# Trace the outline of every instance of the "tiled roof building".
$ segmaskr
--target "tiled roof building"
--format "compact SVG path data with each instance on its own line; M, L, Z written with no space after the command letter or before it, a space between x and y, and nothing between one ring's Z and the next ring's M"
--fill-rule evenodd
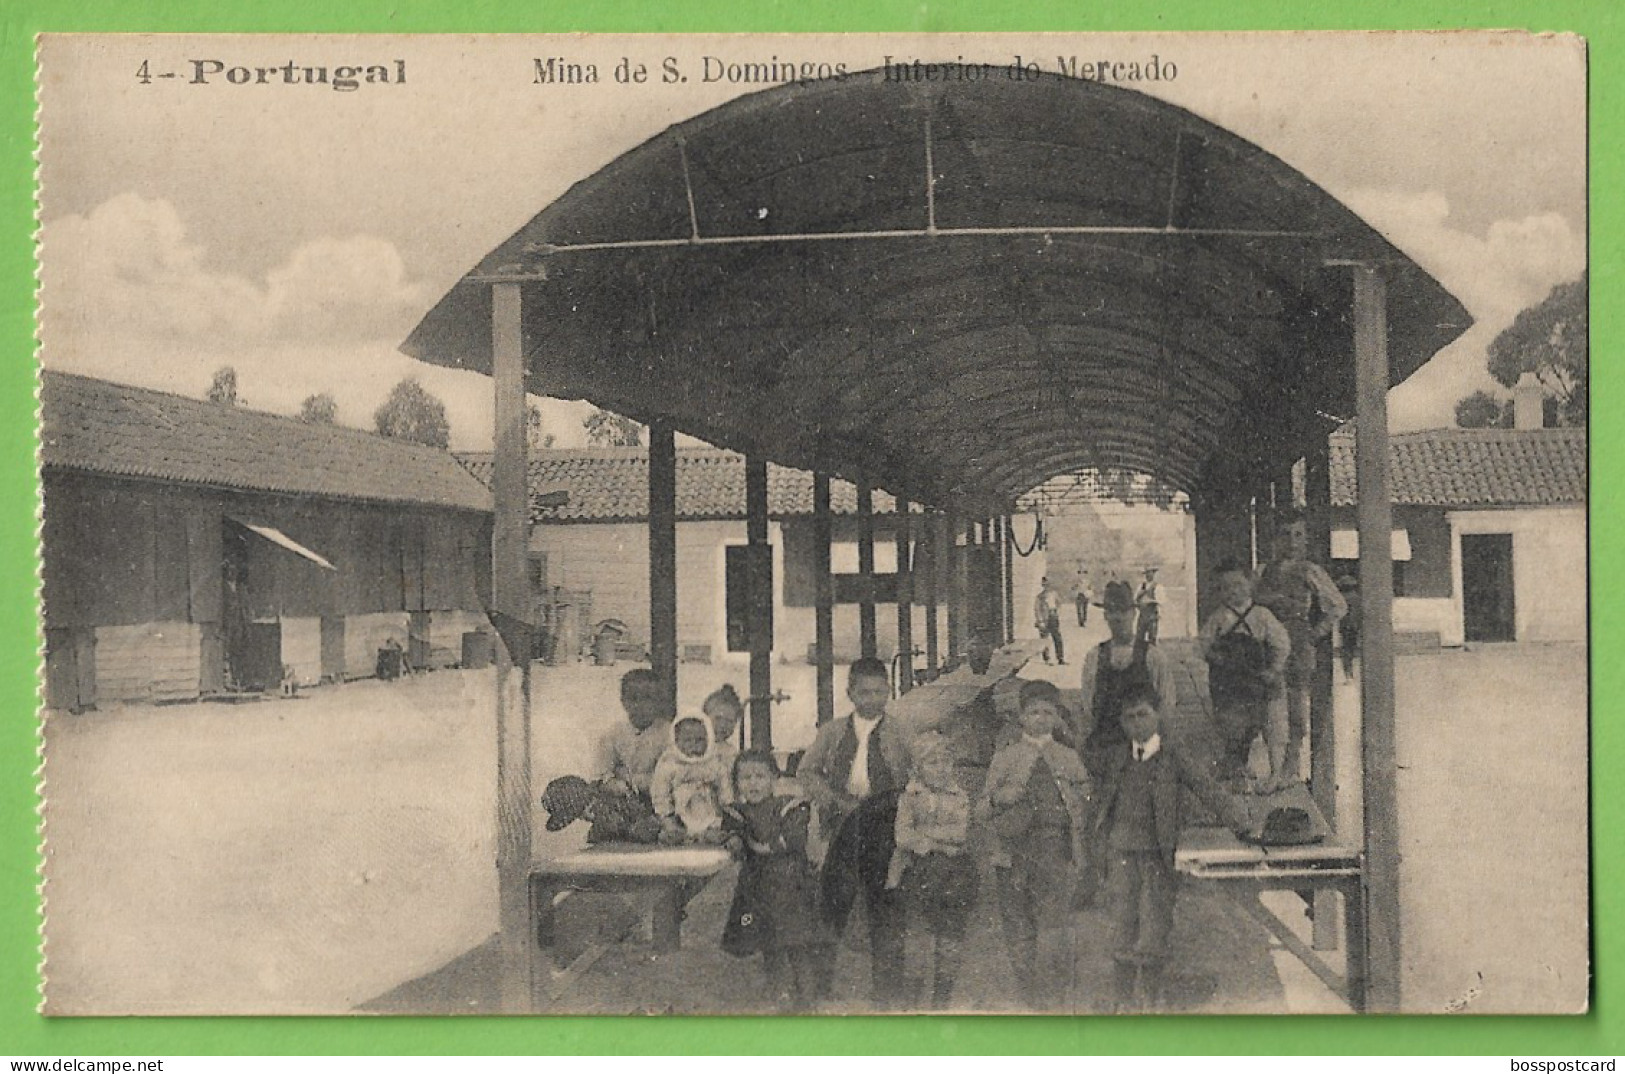
M597 449L545 449L531 454L530 473L534 522L620 522L641 520L647 517L649 470L647 450L643 448L601 448ZM712 448L684 448L677 451L676 500L678 520L744 518L745 509L745 458L738 453ZM809 472L768 464L768 506L770 516L778 518L813 514L813 476ZM837 514L855 514L857 504L856 487L843 480L831 481L832 511ZM471 472L489 483L491 467L490 453L467 453L459 456ZM875 514L889 514L895 509L892 495L876 490L872 501ZM549 503L542 497L553 491L568 493L563 503Z
M1587 495L1587 467L1586 430L1579 428L1522 429L1436 429L1395 435L1391 439L1391 498L1396 505L1455 507L1571 505L1584 503ZM1332 498L1335 505L1343 506L1357 502L1353 435L1342 431L1331 439Z
M490 491L444 450L340 426L311 424L296 419L60 372L42 373L42 467L197 486L369 502L411 504L490 511Z

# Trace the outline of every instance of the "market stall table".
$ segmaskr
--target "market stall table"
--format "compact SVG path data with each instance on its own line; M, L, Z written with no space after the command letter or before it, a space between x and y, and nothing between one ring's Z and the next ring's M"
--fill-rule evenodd
M1283 805L1307 811L1322 841L1292 846L1263 846L1242 840L1226 828L1192 827L1183 834L1175 856L1176 868L1195 880L1213 883L1233 897L1237 903L1357 1013L1365 1011L1367 978L1366 918L1360 850L1332 833L1302 784L1273 795L1241 798L1253 818L1253 830L1259 830L1269 810ZM1333 891L1342 896L1346 969L1340 974L1261 901L1262 892L1290 890L1312 899L1314 892Z

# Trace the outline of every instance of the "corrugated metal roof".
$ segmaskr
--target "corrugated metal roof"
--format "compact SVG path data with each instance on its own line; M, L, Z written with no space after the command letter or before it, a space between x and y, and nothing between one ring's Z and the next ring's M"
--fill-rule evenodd
M668 129L579 182L488 255L418 324L402 350L427 362L490 372L493 278L521 286L531 391L590 401L643 422L659 419L706 442L802 469L870 479L914 500L991 516L1049 477L1089 467L1146 472L1192 494L1245 486L1246 475L1281 471L1332 431L1324 415L1354 412L1350 269L1328 261L1364 261L1384 266L1392 381L1404 379L1472 322L1464 308L1431 277L1336 199L1267 151L1172 104L1118 86L1049 76L1037 82L899 83L869 71L835 82L788 84L741 97Z
M43 467L213 487L351 500L417 504L483 511L491 510L491 492L447 451L337 426L317 425L286 417L55 371L42 372L41 462Z
M529 464L533 522L592 522L641 521L647 517L649 469L645 448L604 448L600 449L548 449L532 452ZM745 459L740 454L719 449L687 448L677 451L676 500L680 520L744 518L745 511ZM813 476L809 472L768 464L768 509L771 517L810 515L813 510ZM831 509L835 514L854 514L857 506L856 487L845 480L831 481ZM483 481L490 482L491 457L490 453L458 453L465 465ZM876 514L890 514L896 509L892 495L876 489L872 506ZM552 490L567 491L568 502L555 506L539 506L535 499Z
M1587 432L1577 427L1530 430L1484 429L1439 429L1394 435L1390 441L1392 499L1395 504L1446 507L1564 505L1584 504L1587 497ZM1341 433L1331 438L1332 503L1343 507L1357 502L1353 436Z

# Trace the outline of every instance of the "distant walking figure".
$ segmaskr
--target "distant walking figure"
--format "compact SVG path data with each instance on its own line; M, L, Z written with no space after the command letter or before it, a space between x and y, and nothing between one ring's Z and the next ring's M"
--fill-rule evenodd
M1156 579L1157 567L1147 567L1144 571L1144 580L1137 593L1136 602L1139 611L1137 635L1137 639L1147 644L1156 644L1160 622L1160 589Z
M1064 644L1060 626L1061 596L1047 576L1042 579L1041 588L1035 601L1034 613L1035 625L1041 636L1046 639L1046 647L1043 654L1045 663L1050 663L1050 650L1053 646L1055 663L1065 665Z

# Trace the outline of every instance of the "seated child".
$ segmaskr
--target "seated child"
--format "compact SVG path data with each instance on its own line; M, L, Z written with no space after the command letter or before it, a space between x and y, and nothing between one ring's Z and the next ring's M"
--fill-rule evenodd
M1245 830L1246 820L1233 799L1175 743L1163 738L1155 694L1147 688L1131 692L1123 700L1121 723L1128 739L1109 757L1094 816L1093 835L1097 851L1107 857L1106 891L1112 927L1116 1011L1127 1011L1161 1007L1178 880L1173 859L1186 818L1183 790L1192 793L1236 832Z
M707 696L702 706L702 713L711 720L715 738L715 748L730 766L738 751L735 739L744 716L744 706L732 684L725 684Z
M1024 1004L1031 1010L1064 1008L1072 976L1071 913L1083 870L1087 867L1086 843L1091 780L1076 751L1056 740L1070 720L1054 684L1034 681L1022 689L1020 717L1021 737L998 750L989 769L982 806L989 816L996 839L993 862L998 883L998 899L1009 960Z
M592 784L594 801L583 816L592 823L587 838L589 843L629 841L647 844L656 841L661 829L649 802L649 786L656 763L668 744L670 729L667 696L660 676L650 668L634 668L621 677L619 698L627 719L603 738L598 745L598 777Z
M1252 578L1244 566L1229 559L1218 568L1217 580L1223 605L1203 624L1199 640L1200 650L1208 665L1209 691L1222 744L1219 765L1220 778L1238 789L1245 785L1248 756L1254 739L1262 731L1268 751L1270 773L1259 789L1267 793L1277 789L1287 781L1285 766L1288 731L1288 714L1282 684L1291 644L1289 633L1266 607L1252 602Z
M775 795L780 773L770 752L747 749L733 761L734 804L725 808L724 826L730 834L729 845L742 862L722 945L724 950L741 958L760 951L772 996L779 1005L790 1010L806 1010L818 996L820 987L819 961L830 939L819 912L817 876L805 853L812 808L805 800Z
M600 744L600 770L607 790L647 797L654 768L670 741L671 716L664 685L659 674L650 668L634 668L623 676L620 683L620 699L627 721L618 726Z
M661 823L660 841L667 844L696 843L719 844L723 841L722 808L733 799L730 765L718 756L713 744L713 731L709 720L702 716L684 716L674 722L671 731L672 741L655 766L650 785L651 804Z
M975 861L966 853L971 811L971 798L958 783L953 753L948 739L939 733L928 732L915 738L913 745L914 772L898 802L895 827L895 847L886 886L902 889L912 911L923 920L934 945L932 1003L934 1009L946 1008L952 995L970 910L975 900L978 876Z

